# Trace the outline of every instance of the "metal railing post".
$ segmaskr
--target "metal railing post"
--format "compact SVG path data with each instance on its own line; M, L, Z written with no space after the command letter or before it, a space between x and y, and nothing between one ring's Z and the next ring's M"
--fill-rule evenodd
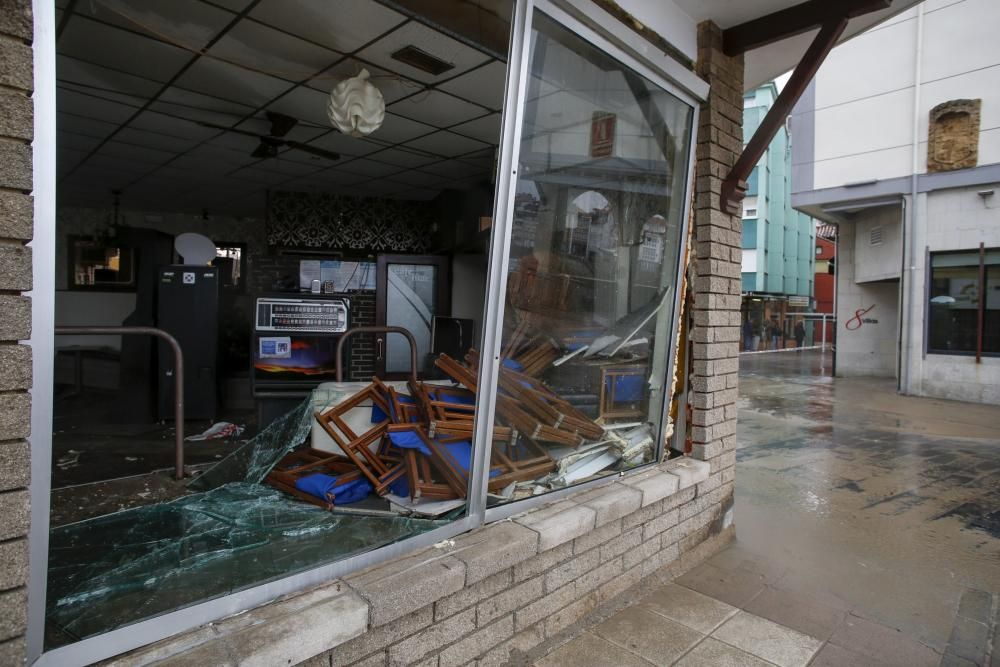
M335 351L336 365L336 382L343 382L343 370L342 357L343 347L347 339L356 334L383 333L397 333L404 336L407 340L410 348L411 366L410 375L414 382L417 380L417 346L413 334L405 328L394 326L361 326L351 328L343 332L337 342Z
M55 326L54 331L55 335L149 335L160 338L168 343L172 349L174 356L175 410L175 479L180 480L184 477L184 368L183 352L177 340L166 331L153 327L93 326Z

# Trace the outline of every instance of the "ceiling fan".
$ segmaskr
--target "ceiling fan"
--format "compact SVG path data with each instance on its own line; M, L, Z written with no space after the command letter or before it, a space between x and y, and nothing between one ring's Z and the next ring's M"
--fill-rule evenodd
M259 139L260 143L255 150L251 153L252 157L260 159L275 158L278 154L279 149L283 146L331 160L340 160L340 154L283 137L300 122L292 117L277 112L267 111L265 115L271 124L269 134L262 134L232 127L227 127L206 122L198 122L203 126L223 131L245 135Z

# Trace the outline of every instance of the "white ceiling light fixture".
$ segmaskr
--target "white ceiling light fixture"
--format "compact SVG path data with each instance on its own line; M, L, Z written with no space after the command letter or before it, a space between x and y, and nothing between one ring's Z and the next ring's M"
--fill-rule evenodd
M382 94L368 79L370 75L366 69L362 69L358 75L341 81L333 89L327 104L327 115L332 125L343 133L355 137L363 137L369 135L382 125L385 115L385 102Z

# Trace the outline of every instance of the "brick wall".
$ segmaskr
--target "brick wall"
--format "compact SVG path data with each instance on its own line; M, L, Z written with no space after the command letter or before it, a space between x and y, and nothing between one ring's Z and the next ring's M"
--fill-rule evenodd
M676 459L594 489L581 490L564 499L316 587L112 659L105 667L229 664L301 664L307 667L369 667L478 665L527 664L580 629L652 590L651 583L668 581L701 562L733 537L727 489L712 486L709 463L687 459Z
M33 32L30 0L0 0L0 314L0 478L0 591L0 665L23 664L25 653L24 637L27 617L27 599L29 499L28 494L30 452L28 442L30 423L31 348L21 342L30 338L31 314L30 300L22 294L31 289L32 277L31 249L25 245L32 237L33 222L31 141L33 136L33 108L31 98L33 75L31 41Z
M693 312L690 404L692 408L692 428L693 456L711 463L713 485L732 493L735 459L741 292L741 218L724 212L721 207L721 185L743 148L743 57L726 57L722 51L722 32L714 23L704 22L698 26L698 59L695 71L711 84L708 100L701 106L697 133L695 201L695 246L692 255L694 307Z

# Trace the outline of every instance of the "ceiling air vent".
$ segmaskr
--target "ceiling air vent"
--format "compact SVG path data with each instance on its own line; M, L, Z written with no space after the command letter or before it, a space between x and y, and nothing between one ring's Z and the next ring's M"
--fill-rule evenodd
M883 240L883 228L880 224L880 226L871 227L870 233L869 244L873 246L882 244Z
M412 45L408 45L391 54L391 58L436 76L454 68L454 65L446 62Z

